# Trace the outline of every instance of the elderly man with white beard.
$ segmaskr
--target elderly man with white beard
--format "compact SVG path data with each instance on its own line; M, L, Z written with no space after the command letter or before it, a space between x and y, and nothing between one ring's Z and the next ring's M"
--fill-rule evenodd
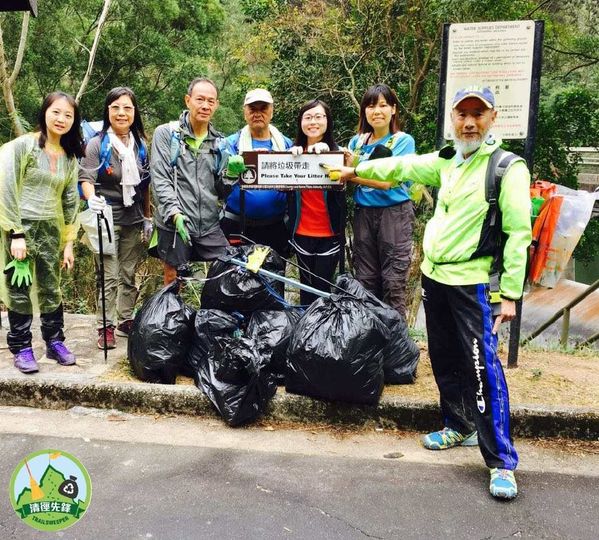
M458 446L478 446L491 473L490 492L495 498L512 499L518 494L514 472L519 459L511 436L508 392L505 377L497 352L497 332L501 323L515 317L515 303L522 295L528 248L531 238L529 184L530 176L525 160L500 149L501 141L493 137L491 130L497 115L494 95L489 88L469 87L457 91L452 103L451 118L455 145L430 154L394 157L362 162L355 168L344 167L340 170L341 182L356 177L391 181L393 186L409 180L439 188L437 205L433 216L427 225L423 242L422 295L426 316L429 354L439 393L444 426L442 430L425 435L421 442L430 450L443 450ZM489 197L487 174L496 185L496 197Z

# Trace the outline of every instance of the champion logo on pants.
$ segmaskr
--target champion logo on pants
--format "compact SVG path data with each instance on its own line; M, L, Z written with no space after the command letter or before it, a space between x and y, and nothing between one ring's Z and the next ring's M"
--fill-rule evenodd
M474 361L474 367L478 384L476 395L476 399L477 407L480 413L484 413L486 409L486 403L484 398L483 389L483 383L481 373L485 368L480 362L480 353L479 348L478 341L475 337L473 340L472 357Z

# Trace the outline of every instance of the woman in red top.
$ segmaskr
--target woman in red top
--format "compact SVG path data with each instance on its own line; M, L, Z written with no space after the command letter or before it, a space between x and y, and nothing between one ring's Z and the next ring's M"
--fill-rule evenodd
M330 292L330 286L327 282L333 279L335 268L338 263L341 251L345 199L343 191L326 191L314 189L291 192L288 198L289 217L292 228L291 243L295 251L300 269L300 282L326 292ZM292 151L297 156L304 151L318 153L340 149L333 138L333 120L329 106L321 100L313 100L301 106L297 119L297 134ZM316 295L300 290L300 304L307 305L318 299ZM307 273L304 268L316 276Z

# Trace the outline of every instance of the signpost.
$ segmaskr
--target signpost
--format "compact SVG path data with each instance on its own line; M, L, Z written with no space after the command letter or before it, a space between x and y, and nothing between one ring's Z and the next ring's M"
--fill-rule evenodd
M505 140L524 140L524 158L532 172L540 86L544 21L525 20L521 21L500 21L444 25L441 60L437 126L437 144L439 148L448 140L453 138L450 121L451 101L457 90L471 85L488 86L493 90L496 100L497 120L493 128L493 133ZM516 318L511 322L508 361L508 367L517 367L522 301L517 301Z

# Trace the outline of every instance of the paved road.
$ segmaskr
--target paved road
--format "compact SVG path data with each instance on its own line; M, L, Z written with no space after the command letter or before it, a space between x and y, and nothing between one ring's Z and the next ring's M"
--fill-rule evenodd
M20 522L5 499L0 505L0 539L24 539L56 537L67 539L236 539L307 538L311 539L416 538L597 538L599 529L599 458L596 454L572 454L556 448L544 448L518 440L523 459L519 479L521 494L515 502L503 503L493 500L487 493L488 474L476 449L457 449L440 453L427 452L416 444L412 435L372 432L332 436L324 429L293 430L270 426L232 430L212 421L184 418L156 418L80 409L66 412L0 407L0 498L5 497L12 468L29 452L51 447L77 455L87 468L93 481L93 497L89 511L78 524L60 534L38 533ZM385 459L390 452L397 452L398 459Z

